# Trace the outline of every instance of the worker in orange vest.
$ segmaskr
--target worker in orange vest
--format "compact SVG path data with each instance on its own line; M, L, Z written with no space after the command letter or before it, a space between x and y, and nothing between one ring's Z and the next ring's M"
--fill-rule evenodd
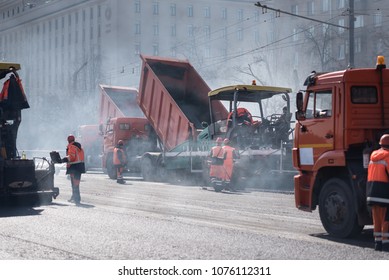
M125 165L126 167L127 161L127 157L125 152L123 148L124 144L123 140L119 140L117 145L115 146L113 154L113 163L116 169L117 175L117 183L122 184L126 183L125 182L123 178L123 173Z
M211 161L210 168L210 172L209 174L211 181L215 179L218 180L222 179L223 173L223 162L224 162L222 146L223 140L220 136L216 140L216 145L211 148L210 157Z
M234 163L235 159L239 158L239 156L234 147L230 146L230 140L226 137L223 141L223 148L222 146L224 162L223 163L223 175L222 177L223 181L230 182L232 181L234 173Z
M80 205L81 202L80 189L81 173L85 173L84 152L82 148L80 143L75 141L75 137L73 135L69 135L67 138L68 143L66 151L66 157L63 158L62 161L67 163L67 169L66 174L70 175L72 191L72 196L68 201L77 204L75 205Z
M380 139L381 148L372 152L368 168L367 191L367 204L372 207L372 213L374 228L374 232L373 232L375 243L375 250L380 251L389 244L389 224L388 220L389 214L387 210L389 203L389 134L384 134Z

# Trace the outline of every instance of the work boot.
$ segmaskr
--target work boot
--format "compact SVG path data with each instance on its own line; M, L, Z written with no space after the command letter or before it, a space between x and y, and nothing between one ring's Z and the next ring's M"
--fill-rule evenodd
M376 241L375 244L375 251L382 251L382 241Z
M387 252L389 252L389 243L382 243L382 251Z
M72 185L72 194L69 200L68 201L68 202L73 203L74 203L75 191L74 187Z
M74 202L78 207L81 203L81 199L79 186L78 186L73 189L75 190L74 197Z
M125 183L124 179L117 179L117 183L121 184L125 184Z

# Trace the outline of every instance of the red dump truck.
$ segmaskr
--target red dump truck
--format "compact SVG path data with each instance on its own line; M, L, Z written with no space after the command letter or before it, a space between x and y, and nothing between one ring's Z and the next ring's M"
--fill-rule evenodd
M140 172L140 158L144 152L158 151L156 137L154 131L138 106L136 100L138 92L135 88L124 87L103 85L99 85L100 95L100 111L99 116L100 132L103 136L102 149L102 169L107 172L110 178L116 179L116 172L113 163L113 150L119 140L123 140L128 159L127 170L131 172Z
M299 174L294 177L296 207L301 210L311 212L318 207L321 221L324 227L329 234L339 237L349 237L360 233L364 226L372 223L370 210L366 202L366 189L367 171L370 153L374 150L380 148L378 144L381 136L389 131L389 71L386 67L383 57L378 57L376 68L358 68L326 73L320 73L312 72L305 82L306 90L297 93L296 100L296 124L293 153L293 163Z
M241 155L238 166L240 170L239 175L242 179L267 173L271 170L283 169L287 165L292 169L291 158L290 121L285 125L283 137L277 137L279 133L276 123L281 116L282 110L285 106L287 115L290 116L289 94L291 90L287 88L267 87L262 87L254 85L239 85L226 87L212 91L188 61L140 55L143 63L138 98L139 106L155 131L161 144L161 152L151 152L143 154L141 169L143 177L147 180L162 180L173 177L171 173L182 175L197 173L204 175L195 177L207 181L209 172L208 159L209 152L217 137L230 138ZM256 125L246 129L233 112L237 111L239 104L249 104L256 113L252 116L257 118ZM226 125L230 117L231 125Z

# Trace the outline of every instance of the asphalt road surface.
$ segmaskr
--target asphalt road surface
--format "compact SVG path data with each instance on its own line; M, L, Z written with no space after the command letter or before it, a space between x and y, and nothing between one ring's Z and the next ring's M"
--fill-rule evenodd
M15 260L80 260L169 260L174 259L187 260L342 260L389 259L389 252L374 252L371 226L367 227L360 236L354 239L336 239L327 235L320 222L318 212L308 213L295 209L293 194L265 192L255 189L246 189L241 191L216 193L212 189L199 186L178 185L144 182L141 178L127 177L125 186L118 184L101 172L83 174L81 185L82 205L78 207L66 201L70 196L70 182L62 170L55 178L55 185L60 188L60 196L50 205L33 208L14 208L0 209L0 259Z

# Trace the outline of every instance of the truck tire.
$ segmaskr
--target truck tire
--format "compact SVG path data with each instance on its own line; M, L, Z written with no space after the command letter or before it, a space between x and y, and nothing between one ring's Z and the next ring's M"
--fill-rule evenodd
M114 165L113 164L113 153L109 153L107 157L106 165L107 169L107 173L110 179L116 179L117 177L116 169Z
M145 181L154 181L157 170L156 166L153 163L152 159L148 157L144 157L141 161L141 172L142 176Z
M326 231L331 235L341 238L345 238L354 236L358 234L362 231L363 227L358 224L358 220L352 193L350 188L345 181L338 178L332 178L325 183L320 193L319 200L319 212L321 221Z

